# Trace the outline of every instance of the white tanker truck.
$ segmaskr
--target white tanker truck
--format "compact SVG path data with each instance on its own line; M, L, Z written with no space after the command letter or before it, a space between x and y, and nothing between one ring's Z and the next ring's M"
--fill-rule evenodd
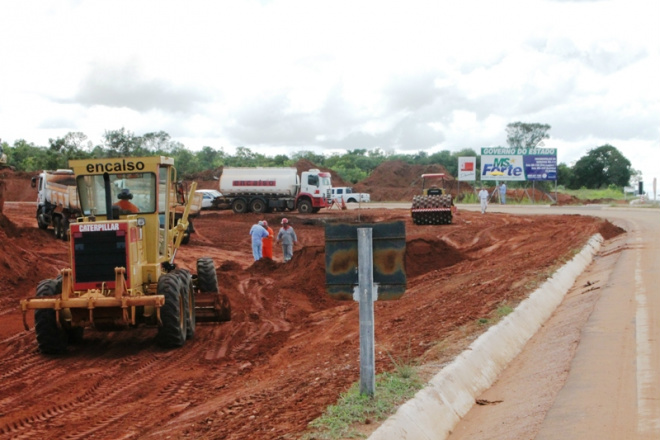
M322 208L329 207L331 202L331 176L329 172L322 172L317 169L311 169L298 175L296 168L229 168L225 167L222 173L219 184L219 189L223 197L216 201L218 207L230 208L236 213L252 212L257 213L271 212L275 210L281 211L297 209L301 213L316 213Z

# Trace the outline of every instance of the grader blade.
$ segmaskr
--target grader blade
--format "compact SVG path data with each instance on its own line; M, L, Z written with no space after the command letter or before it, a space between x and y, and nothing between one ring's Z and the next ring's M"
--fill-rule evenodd
M219 292L198 292L195 301L195 316L197 322L225 322L231 320L231 306L227 295Z

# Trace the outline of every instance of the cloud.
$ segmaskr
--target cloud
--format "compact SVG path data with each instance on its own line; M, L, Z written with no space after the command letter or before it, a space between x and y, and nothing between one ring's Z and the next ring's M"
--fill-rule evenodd
M167 113L191 113L195 108L196 104L209 101L209 97L200 90L190 86L180 86L158 78L143 78L135 63L128 63L118 66L95 64L82 80L79 89L72 100L86 107L102 106L132 109L138 111L160 110Z

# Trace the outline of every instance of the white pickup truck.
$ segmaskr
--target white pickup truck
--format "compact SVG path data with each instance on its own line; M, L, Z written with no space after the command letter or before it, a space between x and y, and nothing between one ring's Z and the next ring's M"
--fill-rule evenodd
M351 187L332 187L331 196L333 201L340 201L343 199L344 203L363 203L370 202L370 195L367 193L354 193Z

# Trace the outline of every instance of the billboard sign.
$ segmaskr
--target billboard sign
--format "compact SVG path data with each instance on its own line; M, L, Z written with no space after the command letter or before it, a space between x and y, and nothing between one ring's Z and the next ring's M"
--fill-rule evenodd
M557 180L557 149L553 148L498 148L481 148L481 180L518 181L530 180L535 181Z
M458 174L458 181L476 181L476 157L459 157L458 160L459 165Z

